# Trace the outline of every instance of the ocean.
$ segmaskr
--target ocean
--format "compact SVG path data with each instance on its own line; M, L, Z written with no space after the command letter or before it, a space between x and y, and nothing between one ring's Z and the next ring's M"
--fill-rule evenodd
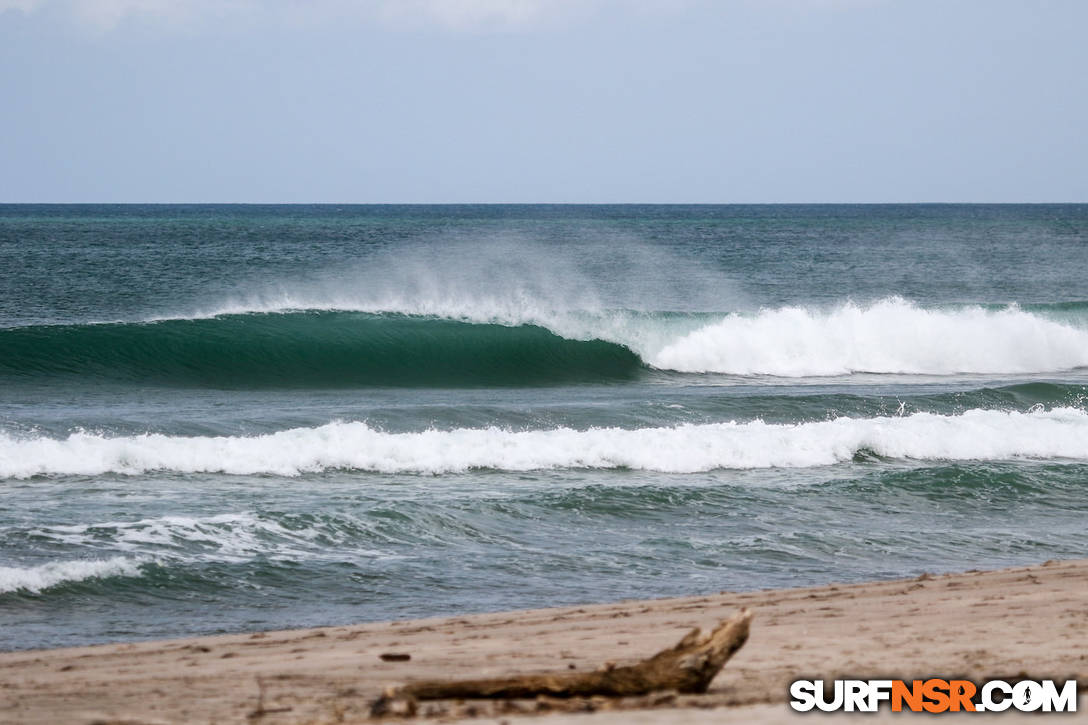
M0 205L0 650L23 649L888 578L1088 556L1088 205L426 206L276 205Z

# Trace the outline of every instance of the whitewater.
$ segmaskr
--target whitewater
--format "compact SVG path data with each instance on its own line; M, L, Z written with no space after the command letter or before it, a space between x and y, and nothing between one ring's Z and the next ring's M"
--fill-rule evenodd
M858 372L927 374L1052 372L1088 366L1088 328L1054 320L1011 306L996 311L974 306L954 310L925 309L899 298L890 298L865 307L849 302L826 313L798 307L764 310L752 316L733 314L681 337L648 354L648 363L659 368L681 371L793 377L841 375Z
M521 471L564 468L623 468L674 473L689 473L722 469L821 466L850 461L863 452L886 458L929 460L998 460L1018 458L1057 458L1088 461L1088 413L1081 409L1058 408L1023 413L974 409L955 416L918 413L903 417L863 419L845 418L789 425L752 422L678 426L670 428L507 431L495 428L391 434L375 430L362 422L336 423L249 437L178 437L153 434L112 438L80 431L65 439L0 437L0 477L19 478L41 475L98 475L109 472L130 475L158 471L294 476L333 469L391 473L443 474L482 469Z

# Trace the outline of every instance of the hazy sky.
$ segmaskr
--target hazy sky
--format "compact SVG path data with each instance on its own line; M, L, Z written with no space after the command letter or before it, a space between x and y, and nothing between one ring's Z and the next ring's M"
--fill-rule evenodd
M1068 0L236 0L0 0L0 202L673 202L1088 201L1088 1Z

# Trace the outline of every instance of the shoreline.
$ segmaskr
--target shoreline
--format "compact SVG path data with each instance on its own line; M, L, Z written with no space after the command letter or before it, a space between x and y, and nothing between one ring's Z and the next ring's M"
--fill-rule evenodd
M1082 691L1088 683L1088 558L987 571L929 575L908 579L477 614L415 620L0 653L0 721L35 723L60 722L350 722L367 720L368 705L385 687L420 679L485 677L593 669L608 661L626 665L673 644L693 626L708 626L746 606L754 612L751 638L712 683L709 694L642 703L657 709L595 713L592 722L695 722L713 714L712 722L775 722L794 717L787 705L788 683L795 679L954 677L966 679L1079 679ZM585 721L586 714L538 716L541 722ZM410 654L409 661L382 661L382 653ZM482 706L476 714L511 716ZM469 713L457 708L445 712L447 719ZM262 688L264 714L254 717Z

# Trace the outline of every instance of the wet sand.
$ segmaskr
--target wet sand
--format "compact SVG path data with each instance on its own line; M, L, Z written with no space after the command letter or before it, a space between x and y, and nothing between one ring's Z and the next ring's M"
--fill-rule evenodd
M367 720L369 704L386 686L435 677L477 677L593 669L608 661L629 664L674 643L693 626L710 625L746 606L755 613L750 640L715 679L707 696L653 697L625 702L619 712L603 701L524 701L508 706L438 703L431 707L446 721L475 714L479 722L515 721L526 711L539 724L783 722L820 715L795 715L787 708L788 684L795 679L956 677L978 681L992 678L1079 679L1082 694L1088 687L1088 559L984 572L972 572L884 582L700 596L335 627L0 654L0 722L25 723L353 722ZM408 661L382 661L380 654L410 654ZM1001 722L1015 722L1030 716L1001 715ZM873 717L855 714L833 719L854 720ZM879 720L914 716L883 714Z

